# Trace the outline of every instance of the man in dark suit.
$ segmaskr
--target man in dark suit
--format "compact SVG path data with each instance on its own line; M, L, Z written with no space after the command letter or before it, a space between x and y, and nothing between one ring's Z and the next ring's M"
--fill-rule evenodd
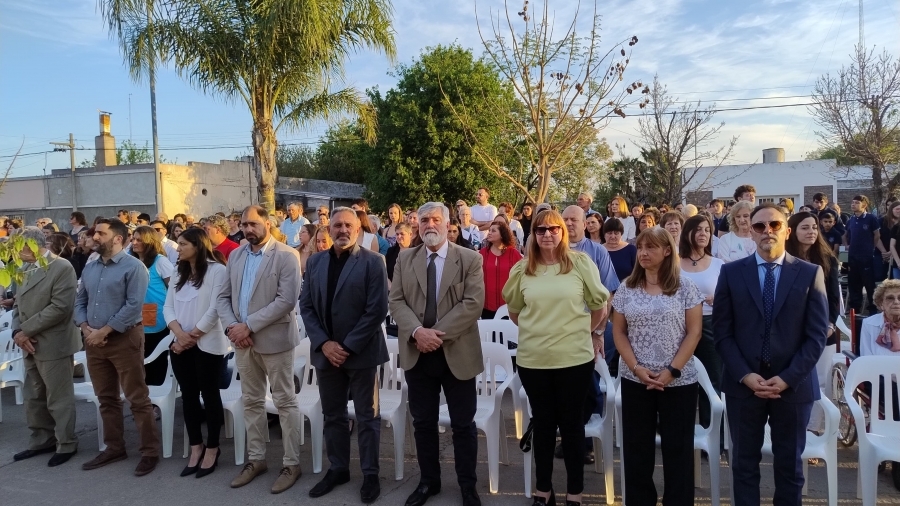
M379 407L377 367L389 360L382 326L387 314L387 276L383 257L357 245L361 222L350 208L340 207L334 210L329 225L329 232L334 242L332 248L308 258L300 300L300 312L310 340L311 361L318 375L324 418L324 432L330 467L323 479L309 491L313 498L325 495L337 485L349 482L350 444L347 403L352 395L357 418L360 462L364 478L360 494L363 503L372 503L379 495L379 453L381 422Z
M757 254L722 266L713 303L713 322L716 348L724 363L722 390L726 394L728 419L732 441L731 460L735 505L745 506L761 504L759 491L761 450L766 422L770 424L774 462L775 488L774 505L800 505L804 480L801 458L806 442L806 430L813 402L821 396L814 368L824 348L829 322L824 277L820 267L795 258L785 252L785 241L790 232L783 212L772 204L762 204L751 212L752 235L757 245Z
M455 469L462 494L463 506L481 506L476 490L477 436L474 420L477 404L475 377L484 369L477 323L484 303L484 285L481 255L447 241L449 210L441 203L430 201L418 209L418 230L424 244L401 251L395 267L390 294L391 314L398 326L400 365L406 373L410 412L412 416L421 477L419 485L406 501L406 506L421 506L441 489L438 428L440 395L442 388L446 398L453 435Z

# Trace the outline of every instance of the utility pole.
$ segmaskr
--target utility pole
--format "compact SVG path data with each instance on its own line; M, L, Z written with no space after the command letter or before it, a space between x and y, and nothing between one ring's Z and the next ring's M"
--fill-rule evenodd
M68 150L70 154L71 172L72 200L72 204L73 212L77 210L77 193L75 173L76 166L75 163L75 156L74 149L75 151L74 134L69 133L69 143L50 142L51 145L58 146L53 149L54 152L64 152Z
M148 69L150 89L151 101L152 142L153 146L155 190L155 196L157 213L163 212L163 196L160 165L157 122L156 91L155 68L156 55L153 43L153 19L152 15L153 5L153 0L147 0L147 19L150 36L148 39L150 42L149 52L150 56Z

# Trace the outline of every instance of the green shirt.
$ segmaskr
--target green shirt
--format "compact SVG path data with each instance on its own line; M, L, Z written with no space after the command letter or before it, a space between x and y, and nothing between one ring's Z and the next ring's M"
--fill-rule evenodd
M526 260L519 261L511 270L509 279L503 290L503 296L511 313L518 313L519 340L517 352L517 364L527 368L540 369L554 369L576 366L594 360L594 353L591 340L590 315L586 307L592 311L600 309L605 305L609 297L609 292L601 283L598 269L587 255L577 252L569 252L574 268L566 274L559 274L559 265L539 266L535 276L525 275Z

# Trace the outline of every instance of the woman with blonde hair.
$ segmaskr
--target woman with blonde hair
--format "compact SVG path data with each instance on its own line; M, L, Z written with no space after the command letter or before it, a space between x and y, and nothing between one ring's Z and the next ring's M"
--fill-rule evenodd
M396 230L398 225L403 222L403 211L399 204L394 203L389 206L387 212L387 221L381 231L383 239L384 237L392 247L396 243Z
M733 261L742 259L754 254L756 250L756 244L751 236L750 227L750 216L753 206L749 201L739 201L733 205L727 217L728 226L730 231L719 238L717 257L728 263Z
M311 224L304 224L301 228L299 235L300 237L300 244L297 248L300 255L301 271L305 272L307 259L316 251L314 238L316 231L316 226Z
M635 238L637 228L634 217L630 213L627 201L622 196L617 196L610 201L608 208L611 215L606 219L614 218L618 218L622 223L624 230L622 235L622 239L627 242Z
M655 438L658 432L661 439L666 505L694 505L693 454L694 423L698 394L698 373L690 359L701 336L703 297L695 284L680 273L678 252L674 239L665 229L654 227L641 232L636 241L638 263L633 272L618 289L613 300L613 331L615 344L620 355L619 374L621 381L624 472L628 503L635 505L656 505L658 497L653 478L656 448Z
M569 238L565 224L559 212L547 210L538 213L533 222L527 257L514 266L502 291L503 298L507 303L511 320L519 326L517 361L519 375L533 411L533 446L537 475L534 505L555 504L552 482L553 458L557 429L560 433L567 476L566 505L581 505L584 476L584 432L583 407L593 373L595 358L602 348L603 336L591 334L606 317L605 306L610 294L601 283L598 269L587 255L569 249Z
M313 238L314 252L318 252L327 251L333 244L333 242L327 227L321 225L317 227Z

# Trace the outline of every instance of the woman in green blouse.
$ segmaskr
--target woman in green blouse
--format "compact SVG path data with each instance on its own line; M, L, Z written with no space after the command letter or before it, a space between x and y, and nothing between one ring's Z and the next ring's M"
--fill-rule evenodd
M559 429L567 474L566 506L580 506L583 486L584 431L582 409L591 380L595 357L602 345L602 335L593 340L591 331L606 317L606 303L610 294L602 285L597 267L585 254L569 250L567 229L561 216L557 211L545 210L538 214L532 224L533 240L529 241L527 258L514 265L503 291L503 298L507 302L511 320L519 326L517 361L519 375L529 399L533 414L533 447L536 471L536 488L533 505L555 505L555 498L551 481L556 434Z

